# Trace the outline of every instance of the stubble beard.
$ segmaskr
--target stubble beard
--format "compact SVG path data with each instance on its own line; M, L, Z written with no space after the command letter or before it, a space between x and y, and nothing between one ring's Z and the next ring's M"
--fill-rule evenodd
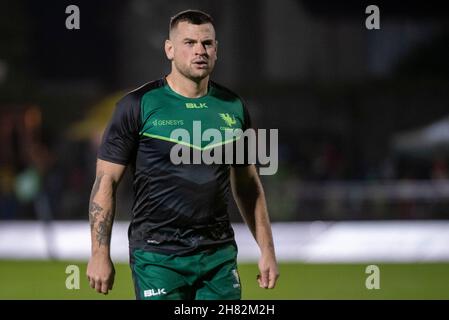
M183 75L185 77L193 81L198 82L208 77L211 73L213 69L213 65L211 66L209 65L207 69L204 70L204 72L196 72L196 71L193 66L191 67L187 65L181 66L175 63L175 66L179 73Z

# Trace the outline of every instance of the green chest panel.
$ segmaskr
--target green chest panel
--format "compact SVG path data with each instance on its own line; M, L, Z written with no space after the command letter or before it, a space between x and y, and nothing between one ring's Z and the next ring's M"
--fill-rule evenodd
M178 141L171 139L172 132L177 129L183 129L187 131L192 138L195 133L202 133L208 129L215 129L219 131L225 141L225 131L231 129L244 129L244 115L243 106L240 100L223 92L219 89L214 87L210 87L207 95L200 98L186 98L174 92L167 85L160 88L150 91L144 95L141 101L141 121L142 125L140 133L143 136L174 142ZM191 139L192 147L203 148L210 142Z

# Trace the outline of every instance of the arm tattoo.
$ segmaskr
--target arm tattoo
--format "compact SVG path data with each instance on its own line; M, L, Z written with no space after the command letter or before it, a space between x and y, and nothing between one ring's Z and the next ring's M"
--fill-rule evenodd
M103 178L104 174L102 171L100 171L97 176L95 180L94 185L92 189L90 200L90 203L92 203L94 198L96 195L98 193L102 178Z
M90 199L89 212L89 217L91 230L95 232L95 237L100 248L103 245L107 245L110 240L113 218L113 212L110 210L106 210L93 200L98 192L100 187L101 181L104 175L103 172L99 172L94 184L91 195ZM113 208L115 204L115 196L113 195L112 204ZM101 221L100 218L104 218ZM112 187L115 188L115 186Z
M98 203L92 201L90 205L89 216L91 229L94 228L95 224L98 220L98 218L103 209Z
M111 234L112 220L113 220L112 215L109 213L105 215L104 220L100 221L95 231L96 231L96 239L98 243L99 246L106 245L109 243Z
M103 176L103 172L99 172L99 173L96 179L95 178L94 186L93 186L90 198L89 209L89 217L91 229L93 228L95 224L98 219L99 214L103 211L103 208L97 203L93 201L95 197L98 192Z

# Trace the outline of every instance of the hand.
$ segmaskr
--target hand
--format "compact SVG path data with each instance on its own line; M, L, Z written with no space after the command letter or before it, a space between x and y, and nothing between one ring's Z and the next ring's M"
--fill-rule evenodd
M108 290L112 290L114 281L115 274L115 270L112 262L109 256L97 255L92 255L89 261L86 274L89 281L91 287L99 293L108 294Z
M261 288L265 288L273 289L279 276L278 268L276 260L274 255L262 255L259 261L258 265L260 273L257 277L257 280Z

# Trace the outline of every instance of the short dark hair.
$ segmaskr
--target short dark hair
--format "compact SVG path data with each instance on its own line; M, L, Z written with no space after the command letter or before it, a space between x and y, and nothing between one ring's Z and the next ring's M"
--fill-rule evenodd
M169 27L169 33L181 22L186 21L192 24L199 25L207 23L209 23L213 24L214 22L212 17L208 14L202 11L198 10L193 10L189 9L189 10L182 11L171 17Z

